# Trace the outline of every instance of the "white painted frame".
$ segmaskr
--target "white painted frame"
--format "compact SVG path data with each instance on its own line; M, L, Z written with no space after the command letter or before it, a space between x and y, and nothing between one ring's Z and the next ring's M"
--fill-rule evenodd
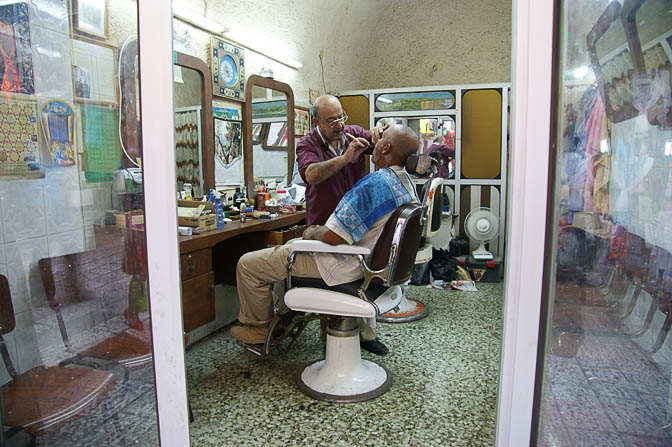
M508 148L507 134L508 130L508 97L511 83L482 83L480 84L467 84L377 89L357 90L347 91L339 93L340 96L362 95L368 98L370 123L373 125L378 118L389 117L424 117L429 118L451 116L455 121L456 127L455 150L455 178L442 180L444 185L449 185L454 188L453 213L459 214L461 197L460 188L464 186L499 186L500 190L499 208L499 221L500 234L497 239L497 256L504 256L506 215L502 210L506 210L507 198L507 182ZM461 100L463 91L475 89L500 89L502 93L502 108L501 112L502 122L500 179L462 179L461 177L462 107ZM455 92L455 103L453 108L432 110L388 112L376 112L374 100L376 95L388 93L426 92L448 90ZM414 183L423 184L426 179L414 179ZM459 235L459 226L455 231Z
M189 438L183 329L180 292L179 250L178 246L175 179L175 160L174 151L165 151L165 147L174 148L174 130L172 24L172 2L163 0L138 0L138 31L143 157L143 182L145 197L145 209L151 321L160 443L162 447L189 446Z
M510 194L507 228L507 243L502 350L497 412L496 445L504 447L530 446L531 428L539 330L546 227L546 214L548 205L552 70L554 15L554 2L527 0L514 0L512 12L513 23L512 74L512 122Z

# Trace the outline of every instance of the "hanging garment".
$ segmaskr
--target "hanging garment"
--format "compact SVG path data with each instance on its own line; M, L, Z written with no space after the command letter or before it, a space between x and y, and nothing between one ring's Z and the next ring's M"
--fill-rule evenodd
M595 207L601 214L606 215L610 213L609 204L609 186L611 162L611 156L607 153L603 153L594 158L594 169L593 173L594 177L593 194L593 200Z

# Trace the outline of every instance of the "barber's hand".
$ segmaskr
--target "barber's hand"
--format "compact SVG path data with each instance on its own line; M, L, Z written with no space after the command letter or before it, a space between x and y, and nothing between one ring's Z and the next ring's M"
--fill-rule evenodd
M382 138L382 136L383 132L387 130L390 126L389 124L386 124L382 127L376 127L370 130L372 142L375 145L380 138Z
M306 228L302 234L302 238L305 240L314 240L315 238L314 236L315 232L321 227L318 225L310 225L312 226Z
M345 161L347 163L351 163L356 161L363 152L369 148L368 141L362 138L354 138L341 156Z

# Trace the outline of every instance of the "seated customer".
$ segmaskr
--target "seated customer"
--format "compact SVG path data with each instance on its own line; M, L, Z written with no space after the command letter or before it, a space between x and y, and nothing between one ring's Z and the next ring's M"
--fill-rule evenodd
M395 125L386 130L375 146L372 157L376 170L359 181L342 199L324 226L311 226L304 231L303 238L317 240L333 245L352 244L373 248L392 212L402 205L412 202L419 202L413 183L403 167L408 156L416 152L418 145L417 135L407 126ZM273 304L271 288L275 282L285 279L287 275L286 265L292 244L285 244L248 253L241 257L237 266L237 285L240 302L240 311L238 320L246 326L236 326L231 329L231 336L247 344L259 344L264 343L267 329L273 317ZM357 257L323 253L315 254L297 253L291 274L300 277L321 278L330 286L354 281L364 276Z

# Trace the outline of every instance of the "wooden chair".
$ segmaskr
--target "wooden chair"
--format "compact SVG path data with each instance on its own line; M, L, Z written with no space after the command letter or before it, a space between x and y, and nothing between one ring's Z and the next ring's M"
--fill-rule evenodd
M63 309L85 302L97 301L103 309L105 300L119 301L122 296L122 307L126 305L125 282L121 280L123 276L118 263L110 264L105 254L95 250L56 257L44 258L37 262L49 305L55 312L63 342L67 350L76 355L61 362L60 366L75 363L97 368L104 366L101 362L117 364L123 366L127 375L129 369L147 364L152 361L151 344L127 330L114 333L101 341L87 346L74 346L71 342L63 315ZM112 302L111 308L119 307L119 303Z
M13 364L3 336L12 332L16 325L14 311L7 278L0 274L0 351L6 368L12 380L0 388L1 416L2 425L11 428L6 432L0 432L2 439L11 437L22 430L30 435L31 445L35 445L37 434L82 413L110 391L115 383L115 376L109 372L84 368L52 366L52 367L38 366L22 373L17 372Z

